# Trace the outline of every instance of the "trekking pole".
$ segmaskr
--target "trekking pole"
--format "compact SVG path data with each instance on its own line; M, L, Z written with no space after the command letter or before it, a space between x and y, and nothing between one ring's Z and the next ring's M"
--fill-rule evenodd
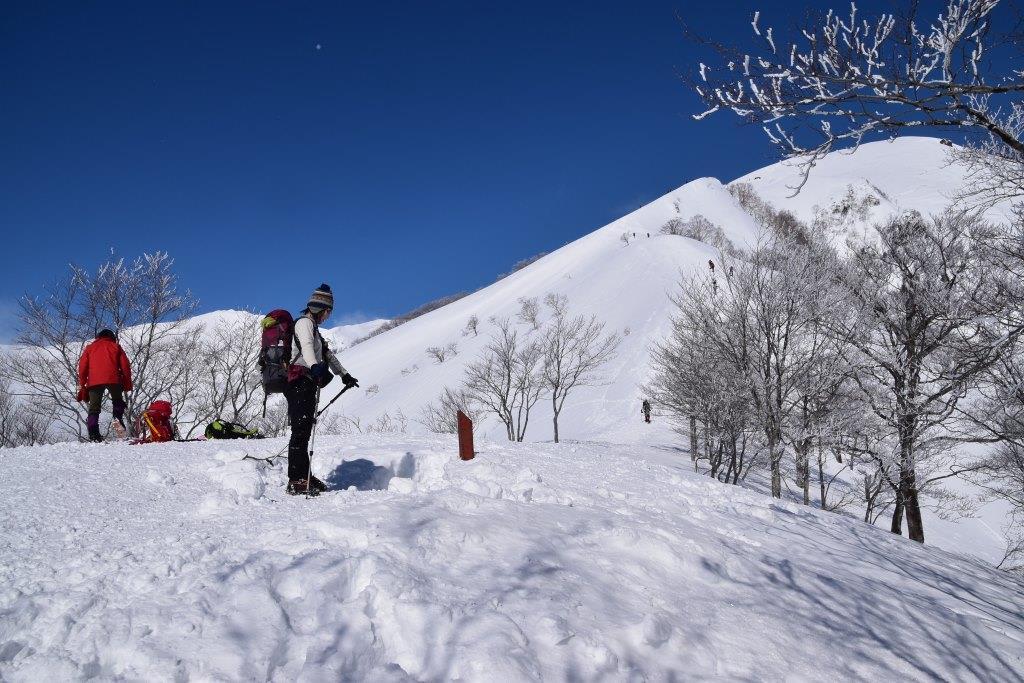
M254 456L247 454L243 455L243 459L247 459L266 462L273 465L273 461L284 455L290 444L286 443L278 452L270 456L262 457Z
M312 485L312 463L314 451L318 418L322 411L319 411L314 414L309 447L306 486L306 499L311 497L310 493ZM319 405L320 387L318 386L316 392L315 405Z
M260 457L248 455L243 456L244 459L248 459L268 462L271 463L278 458L283 456L288 447L287 443L283 448L273 455L266 457ZM346 391L353 386L346 386L332 398L324 408L319 410L315 415L314 419L314 423L322 414L328 408Z
M347 385L330 400L327 405L326 405L315 414L317 418L325 411L348 390L355 385Z

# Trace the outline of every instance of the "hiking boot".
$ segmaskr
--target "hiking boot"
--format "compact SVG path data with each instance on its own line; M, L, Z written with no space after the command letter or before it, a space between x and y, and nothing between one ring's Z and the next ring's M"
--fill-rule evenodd
M98 426L94 426L90 425L88 428L88 435L89 441L98 443L104 440L102 435L99 430Z
M318 478L314 476L310 476L309 482L311 489L317 492L323 492L327 490L327 485L323 481Z
M118 439L123 439L127 438L127 431L123 422L120 418L115 418L112 420L111 425L112 430Z
M299 480L290 480L286 488L286 492L290 495L307 495L314 496L319 494L320 490L316 488L315 484L311 487L306 479L301 479Z

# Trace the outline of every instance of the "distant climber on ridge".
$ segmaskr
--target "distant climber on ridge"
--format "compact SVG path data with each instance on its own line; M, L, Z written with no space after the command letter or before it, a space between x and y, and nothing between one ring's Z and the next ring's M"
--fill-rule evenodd
M108 329L103 329L96 336L95 340L84 348L78 367L79 388L77 398L81 402L88 401L87 425L89 440L95 442L102 442L103 438L99 429L99 419L104 391L111 395L113 418L112 427L120 438L125 438L126 432L123 417L126 406L123 394L132 391L133 386L129 360L117 341L114 333Z
M642 403L642 413L644 417L646 423L651 423L651 405L648 399L644 399Z
M358 381L343 367L320 334L319 327L332 313L334 302L333 294L328 284L323 284L314 291L300 317L295 321L292 350L292 363L289 369L288 385L284 392L287 401L291 432L288 450L288 483L286 491L291 494L319 493L327 488L323 481L311 475L308 447L318 406L319 391L333 379L332 371L341 377L345 387L358 386Z

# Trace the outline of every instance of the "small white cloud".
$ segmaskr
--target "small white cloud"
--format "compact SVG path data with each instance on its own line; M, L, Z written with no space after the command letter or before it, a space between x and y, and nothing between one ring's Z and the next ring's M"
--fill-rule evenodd
M319 51L322 49L322 45L319 43L318 42L315 46L315 48L318 52Z

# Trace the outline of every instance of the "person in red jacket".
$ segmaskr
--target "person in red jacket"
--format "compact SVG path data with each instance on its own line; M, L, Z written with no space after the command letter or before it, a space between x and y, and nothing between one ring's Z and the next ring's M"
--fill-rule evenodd
M132 391L132 383L130 363L125 353L118 343L113 332L108 329L102 329L97 335L95 340L85 347L79 362L79 384L78 401L88 401L88 412L87 423L89 439L96 442L103 441L99 428L99 419L104 391L109 392L112 402L114 421L111 425L120 437L126 435L123 416L126 405L122 394Z

